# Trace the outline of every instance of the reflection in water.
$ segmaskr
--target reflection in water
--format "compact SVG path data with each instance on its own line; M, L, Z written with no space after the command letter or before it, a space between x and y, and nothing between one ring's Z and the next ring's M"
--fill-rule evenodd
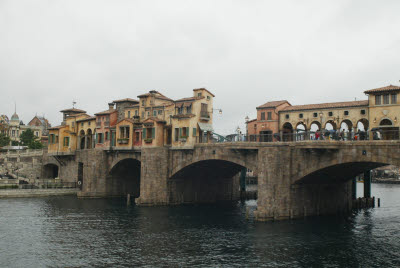
M400 186L374 185L372 190L375 196L382 198L382 207L357 212L347 217L318 217L292 221L257 223L251 218L246 221L246 209L254 210L257 202L213 205L163 207L126 207L124 200L114 199L79 199L72 197L9 199L0 199L0 267L42 267L46 266L77 267L97 266L130 267L138 266L145 267L219 266L256 267L369 267L374 266L395 267L400 265L400 204L396 201L400 193Z

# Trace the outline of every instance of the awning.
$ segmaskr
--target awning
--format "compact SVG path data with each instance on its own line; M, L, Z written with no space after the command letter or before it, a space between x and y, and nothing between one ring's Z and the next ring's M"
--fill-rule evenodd
M213 132L213 130L212 125L208 123L204 123L198 122L198 123L200 130L204 131Z

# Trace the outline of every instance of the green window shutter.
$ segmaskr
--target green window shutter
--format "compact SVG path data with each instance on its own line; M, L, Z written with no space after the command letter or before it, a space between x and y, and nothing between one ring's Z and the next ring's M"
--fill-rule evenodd
M152 139L156 138L155 137L155 128L152 128Z
M196 133L197 129L195 128L193 128L193 137L196 137Z
M146 128L143 128L143 139L146 139Z
M186 127L186 135L188 138L190 134L189 133L189 127Z
M182 135L182 128L179 128L179 139Z
M97 143L98 139L98 133L96 133L95 139L95 143Z

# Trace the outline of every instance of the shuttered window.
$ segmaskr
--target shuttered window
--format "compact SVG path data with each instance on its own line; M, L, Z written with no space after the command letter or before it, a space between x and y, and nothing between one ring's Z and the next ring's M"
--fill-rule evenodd
M195 128L193 128L193 137L197 137L196 136L197 129Z
M155 139L155 128L150 129L152 130L152 139Z

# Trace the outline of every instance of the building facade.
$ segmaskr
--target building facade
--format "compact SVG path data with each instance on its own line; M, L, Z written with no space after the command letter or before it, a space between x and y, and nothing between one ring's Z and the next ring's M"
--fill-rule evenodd
M250 139L259 139L259 141L287 140L291 140L295 138L316 138L312 135L297 135L304 133L314 133L320 131L342 131L346 133L354 133L373 131L378 131L383 135L383 139L399 138L399 129L400 125L398 121L400 110L400 104L397 97L400 91L400 86L388 85L390 86L368 90L364 92L368 97L368 100L341 102L300 105L291 105L287 100L268 102L262 106L257 107L257 118L247 122L247 129Z
M109 104L108 110L97 113L92 117L83 110L74 108L63 110L63 123L59 126L49 128L49 153L68 153L78 150L94 148L99 149L122 149L131 150L137 147L158 147L165 146L190 147L197 143L211 142L212 132L213 94L205 88L193 89L193 96L177 100L173 100L154 90L138 96L139 100L128 98L116 100Z

